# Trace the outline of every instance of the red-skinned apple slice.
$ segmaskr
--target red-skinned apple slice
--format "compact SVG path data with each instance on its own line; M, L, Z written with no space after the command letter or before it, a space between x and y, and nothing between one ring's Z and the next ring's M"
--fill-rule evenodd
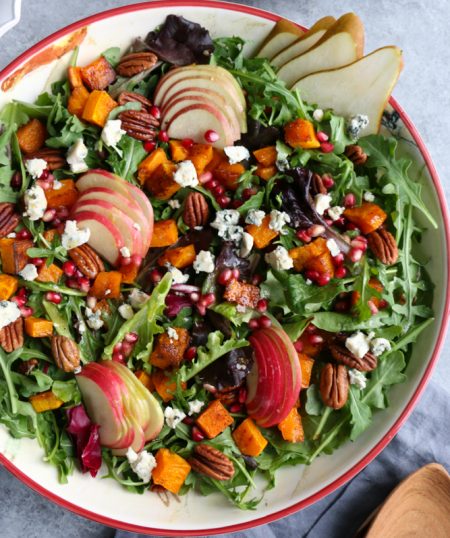
M125 246L123 237L119 229L107 218L93 211L80 211L74 217L77 222L80 229L89 229L91 232L89 242L91 247L111 264L115 265L119 258L120 254L120 249Z
M101 199L114 205L128 216L134 222L138 223L143 240L145 245L148 245L150 234L149 226L140 207L135 200L121 194L113 190L102 187L97 187L85 190L78 199L77 202L85 201L91 199Z
M77 214L81 212L91 211L103 216L111 221L120 231L122 235L125 247L129 249L131 255L137 254L143 257L147 254L147 249L143 242L140 232L133 227L134 221L114 205L104 200L98 199L90 199L88 200L78 200L72 209L73 218L78 221Z
M218 110L213 106L199 103L187 106L176 113L171 119L170 124L164 123L163 117L163 126L167 131L169 137L177 139L190 138L196 142L201 143L205 142L204 135L209 130L214 130L219 136L218 140L212 144L214 147L221 148L228 146L233 145L236 140L233 129L224 114Z

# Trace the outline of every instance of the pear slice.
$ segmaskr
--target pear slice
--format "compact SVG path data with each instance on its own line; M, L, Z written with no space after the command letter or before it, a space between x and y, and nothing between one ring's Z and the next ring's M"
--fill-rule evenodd
M352 63L362 57L363 53L364 39L364 28L360 19L353 13L349 13L339 18L337 22L328 29L319 41L308 50L302 54L282 65L277 73L278 77L285 82L288 88L298 80L311 73L324 70L332 69Z
M289 20L281 19L275 25L263 42L258 52L255 56L269 59L303 35L304 31L298 26Z
M273 66L278 67L298 56L310 48L321 39L326 32L337 20L331 16L326 16L317 21L309 30L296 40L276 54L270 61Z
M378 132L383 111L403 66L402 52L398 47L388 46L379 49L351 64L340 68L313 73L296 82L292 87L299 90L302 97L305 101L323 108L332 108L336 114L349 118L358 114L368 115L369 125L361 131L361 135L373 134Z

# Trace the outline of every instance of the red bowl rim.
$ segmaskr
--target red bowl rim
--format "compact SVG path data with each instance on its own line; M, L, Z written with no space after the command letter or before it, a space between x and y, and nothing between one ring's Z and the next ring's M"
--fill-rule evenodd
M450 258L447 257L446 305L441 326L434 351L423 377L407 405L397 420L380 441L356 464L333 482L307 498L277 512L246 522L209 529L199 530L171 530L147 527L123 522L89 511L70 502L49 491L27 476L0 452L0 463L26 485L57 504L77 514L108 526L131 532L169 536L197 536L236 532L269 523L294 513L320 500L344 484L365 468L389 443L409 416L425 388L438 359L444 340L449 319L450 307ZM0 72L0 81L10 75L25 61L55 41L82 27L116 15L161 7L206 7L219 8L254 15L276 22L283 17L271 12L254 7L213 0L156 0L156 1L133 4L112 9L95 14L67 26L46 37L19 56ZM450 250L450 221L444 192L439 180L437 172L430 155L415 126L395 99L391 97L390 103L398 113L417 144L433 181L438 197L444 223L447 249Z

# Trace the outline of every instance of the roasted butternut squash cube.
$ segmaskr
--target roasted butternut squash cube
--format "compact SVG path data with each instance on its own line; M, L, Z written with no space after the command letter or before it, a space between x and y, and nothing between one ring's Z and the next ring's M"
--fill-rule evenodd
M213 146L206 144L194 144L189 151L189 160L191 160L196 170L198 176L204 172L206 168L213 158Z
M76 188L73 180L70 179L60 180L61 186L57 189L52 189L45 191L45 195L47 200L47 208L55 208L63 206L66 207L71 207L77 200L78 196L78 192Z
M165 370L155 369L151 375L151 379L156 391L163 401L167 402L173 399L177 388L176 383L173 379L174 374L174 370ZM186 387L186 383L183 382L181 386L184 390Z
M24 154L30 154L35 152L42 148L47 137L47 130L45 125L40 120L33 118L17 130L17 137L20 149Z
M171 157L174 162L178 162L183 161L189 158L189 149L183 146L183 142L176 140L169 140L169 146L171 154Z
M36 413L40 413L57 409L64 404L63 400L59 399L51 390L45 392L30 396L29 400L33 408Z
M58 283L61 278L63 274L63 270L54 264L49 265L43 264L38 271L38 275L36 279L37 281L45 283L47 282Z
M103 90L115 81L116 77L116 73L105 57L101 56L88 65L80 69L81 78L85 85L91 90Z
M152 174L145 182L145 187L151 194L151 195L160 200L168 200L182 187L172 178L176 170L176 164L169 162L165 162L160 164Z
M160 165L164 163L168 163L169 161L165 152L163 148L158 148L153 151L139 164L138 169L138 177L142 186L148 181L150 181L152 176Z
M78 86L73 89L68 99L68 109L69 113L76 116L81 119L87 102L89 97L89 91L83 86Z
M190 337L189 332L183 328L173 328L173 330L176 335L165 332L159 335L158 336L156 345L153 350L150 357L150 363L154 366L163 369L171 367L178 367L182 360L185 352L189 345Z
M269 226L271 218L270 215L266 215L261 224L258 226L254 224L250 224L246 226L246 231L252 236L254 240L254 244L257 248L262 249L268 246L279 234L279 232L272 230Z
M18 288L18 278L10 275L4 274L0 274L0 301L6 301L10 299L16 292Z
M277 158L277 151L275 146L267 146L254 151L253 150L253 154L258 163L259 163L264 167L269 167L275 165Z
M233 417L229 414L227 410L219 400L215 400L209 404L205 411L203 411L197 419L196 423L201 429L206 436L210 439L212 439L221 433L234 422Z
M329 251L324 238L320 237L308 244L290 249L289 252L290 257L293 259L294 267L296 271L300 271L304 270L308 262L324 253Z
M233 431L232 436L241 453L245 455L255 457L261 454L268 442L264 437L259 429L251 418L247 418Z
M239 185L239 179L242 174L246 171L245 167L240 163L231 164L227 161L221 161L214 170L214 177L228 190L236 190Z
M0 255L2 266L2 272L5 273L14 275L19 273L25 266L28 262L29 258L26 251L33 246L33 242L30 240L21 240L9 238L0 239Z
M293 148L313 149L321 147L316 135L313 124L310 121L299 118L287 124L284 128L284 135L286 143Z
M259 177L265 181L267 181L273 177L277 172L277 170L276 166L268 166L258 165L255 174Z
M135 372L136 376L143 385L151 392L155 391L155 387L151 377L151 375L147 374L144 370L139 370Z
M192 265L195 260L196 256L195 248L193 244L175 248L167 250L158 260L158 264L163 267L169 264L180 269L182 269L191 265Z
M344 211L344 217L351 222L356 225L363 234L368 234L378 229L383 224L387 217L387 215L381 207L374 203L370 202L365 202L360 206L348 208Z
M111 98L107 92L96 90L89 94L89 95L83 110L82 119L99 127L103 128L111 111L119 105Z
M120 288L122 281L122 273L118 271L103 271L98 273L88 294L99 299L117 299L120 295Z
M152 238L151 247L163 247L172 245L178 241L178 229L176 221L173 219L168 219L160 221L154 223L153 234Z
M53 332L53 322L42 318L38 318L30 316L25 319L25 331L28 336L35 338L39 338L48 337L52 336Z
M191 469L191 467L187 461L177 454L165 448L160 448L155 456L156 462L156 466L152 472L152 477L153 483L163 487L174 494L178 494L188 475Z
M284 419L278 424L278 428L281 433L284 440L291 443L298 443L304 441L304 432L301 417L296 407L293 407L285 419Z
M298 357L299 359L302 377L301 388L304 389L309 387L313 368L315 360L304 353L298 353Z

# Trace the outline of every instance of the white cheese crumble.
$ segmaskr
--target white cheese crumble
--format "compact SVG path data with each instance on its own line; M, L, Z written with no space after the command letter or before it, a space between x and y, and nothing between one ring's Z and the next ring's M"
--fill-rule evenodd
M61 181L55 179L53 182L53 190L60 190L63 186L62 182L59 182Z
M88 154L88 150L84 143L83 139L80 138L69 148L66 159L73 173L81 173L87 171L88 167L85 161Z
M240 246L240 250L239 253L240 257L245 258L249 255L252 249L254 244L254 240L252 235L246 232L244 232L242 238Z
M47 163L44 159L35 158L29 159L25 161L25 167L27 171L33 179L38 179L47 168Z
M72 249L87 243L90 237L90 229L78 229L76 220L71 220L66 221L64 231L61 237L61 242L62 246L68 250Z
M375 197L373 193L369 191L368 191L363 194L363 199L367 202L373 202L375 199Z
M313 113L313 119L318 122L321 122L323 118L324 114L323 110L319 108L317 109L315 109Z
M202 272L211 273L214 271L215 266L214 261L214 257L211 252L202 250L196 255L193 265L194 270L198 273Z
M154 456L150 453L146 451L142 451L138 454L130 447L129 447L126 454L129 463L134 472L138 475L141 480L146 483L150 482L152 470L156 467L156 460Z
M17 234L14 232L9 233L6 237L9 238L13 239L16 238Z
M332 257L334 257L338 255L341 252L339 247L335 240L331 238L326 241L326 245Z
M123 258L129 258L131 256L131 252L130 252L129 248L124 246L120 249L120 253Z
M19 308L15 302L3 300L4 301L0 301L0 329L2 329L11 323L15 322L19 318L21 314Z
M194 400L188 403L188 415L191 416L200 412L204 405L204 402L203 402L199 400Z
M137 288L133 288L129 296L129 301L133 309L137 310L139 309L146 303L150 296L141 290Z
M196 170L194 164L189 160L179 162L173 176L174 181L183 187L193 187L198 185L198 179Z
M339 206L334 206L329 208L327 213L329 217L332 221L335 221L339 219L344 212L345 211L345 207Z
M169 199L168 204L173 210L178 209L182 206L180 206L180 202L177 200L170 200Z
M38 185L35 185L29 189L25 192L24 197L25 211L24 216L26 216L32 221L40 220L43 216L47 207L47 201L44 190Z
M172 274L172 284L185 284L189 279L189 275L185 274L176 267L169 265L167 267L168 271Z
M170 407L166 407L164 411L164 415L166 423L171 429L175 429L178 424L186 417L185 413L179 409Z
M121 128L122 124L120 119L115 120L108 120L103 128L101 135L101 139L104 143L107 146L115 148L121 139L124 134L127 132Z
M391 346L390 341L384 338L375 338L371 340L370 344L371 352L377 357L381 355L385 352L391 350Z
M349 375L349 380L351 385L355 385L358 389L363 390L366 386L367 380L363 372L361 372L356 369L349 369L348 373Z
M211 224L211 227L217 229L219 237L223 238L226 241L232 241L237 244L241 241L244 231L242 227L238 225L240 214L237 210L231 209L224 209L226 210L217 211L215 219Z
M118 307L118 311L120 315L123 319L127 320L131 319L134 315L134 313L133 309L130 304L124 303Z
M273 269L278 270L290 270L293 266L293 261L288 252L284 247L280 245L276 249L269 253L265 254L265 260Z
M331 196L327 194L323 194L319 193L314 198L314 206L316 211L319 215L323 215L326 210L330 208L331 198Z
M37 278L38 274L37 270L35 265L31 264L26 264L24 268L19 272L19 274L24 280L29 281L33 281Z
M271 211L270 216L269 228L277 232L282 232L284 226L290 222L290 216L285 212L279 211L275 209Z
M169 337L170 340L178 340L179 338L178 332L173 328L172 327L168 327L166 332Z
M235 164L250 158L250 152L246 147L242 146L228 146L224 148L224 153L228 158L230 164Z
M78 321L80 322L75 323L75 327L78 331L80 335L84 334L86 330L86 324L82 321Z
M103 328L104 323L100 316L101 316L101 314L100 310L99 310L95 312L91 310L91 309L87 307L85 311L87 318L87 325L93 330L99 330L102 326Z
M350 135L354 138L358 138L360 135L362 130L366 128L369 124L369 119L367 115L357 114L349 119L347 123L347 130Z
M358 331L346 339L345 343L345 347L354 355L359 358L362 358L369 351L370 347L370 338L366 335L360 331Z
M252 224L257 226L261 225L266 215L264 211L255 209L250 209L252 210L249 210L246 216L245 221L247 224Z

